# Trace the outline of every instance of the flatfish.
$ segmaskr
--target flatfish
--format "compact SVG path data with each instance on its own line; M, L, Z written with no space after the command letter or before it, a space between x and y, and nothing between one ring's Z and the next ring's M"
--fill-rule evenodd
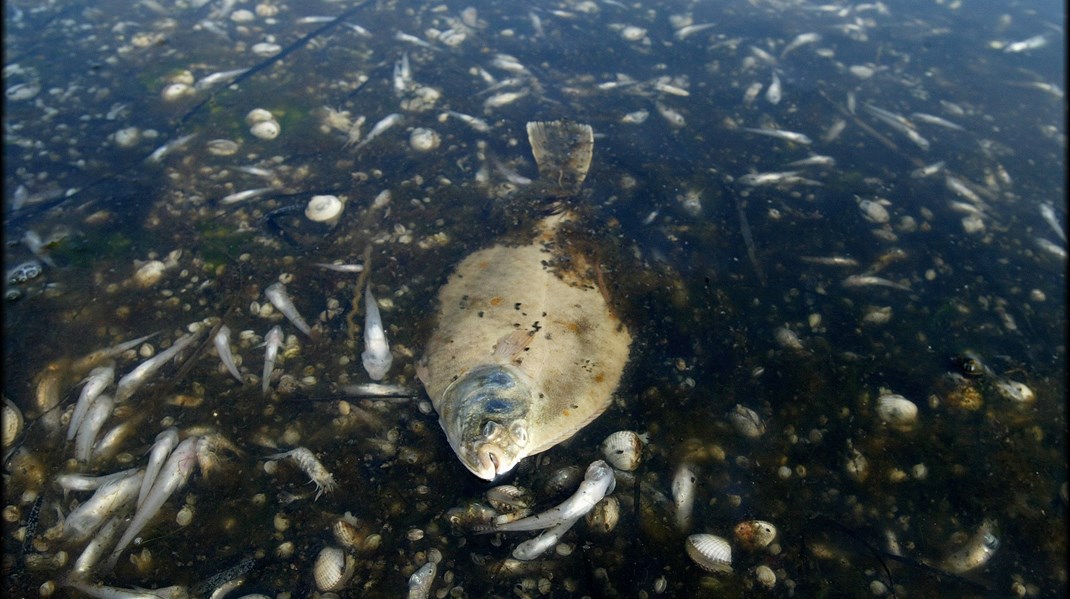
M597 266L570 243L562 225L577 217L564 209L537 222L532 243L515 247L501 242L463 258L439 293L436 326L416 370L440 418L440 423L460 461L475 475L489 481L510 471L523 458L546 450L574 435L608 408L630 354L631 334L610 308ZM563 122L529 123L528 130L541 178L550 180L561 197L577 192L589 166L593 136L589 126Z

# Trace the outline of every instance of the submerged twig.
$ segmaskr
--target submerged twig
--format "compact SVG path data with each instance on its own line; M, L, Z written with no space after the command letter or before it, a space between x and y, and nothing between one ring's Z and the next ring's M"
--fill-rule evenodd
M363 291L365 287L367 278L371 270L372 245L366 245L363 255L363 262L364 268L359 275L357 280L352 303L352 307L346 316L348 338L355 348L356 336L360 329L360 325L356 322L355 317L359 313Z

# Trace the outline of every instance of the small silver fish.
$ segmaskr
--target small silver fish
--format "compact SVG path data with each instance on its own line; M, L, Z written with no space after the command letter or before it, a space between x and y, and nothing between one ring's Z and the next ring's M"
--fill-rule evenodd
M526 96L529 92L525 89L520 91L506 92L501 93L488 97L483 103L484 109L489 109L496 108L507 105Z
M742 130L752 133L763 135L805 145L810 145L813 141L806 135L801 133L784 130L767 128L743 128Z
M488 529L476 531L481 534L492 532L512 532L548 529L563 523L583 516L588 512L604 497L614 490L616 481L613 469L603 460L597 460L588 467L583 480L574 494L563 502L551 509L541 513L507 523L491 524Z
M156 514L171 495L185 484L197 462L196 457L196 449L199 438L194 435L182 441L172 452L163 466L143 502L138 508L127 529L113 550L107 563L107 569L113 569L120 555ZM136 488L140 489L140 481Z
M800 260L806 263L822 265L837 266L845 266L849 267L858 265L858 261L852 258L839 256L800 256Z
M1056 216L1053 204L1049 203L1042 203L1039 209L1041 214L1044 219L1063 241L1065 243L1067 240L1065 232L1058 220Z
M395 63L393 74L393 86L395 94L399 97L412 86L412 77L410 65L408 58L407 52L403 52L401 59Z
M133 370L125 375L118 381L115 396L115 403L125 402L165 364L199 337L205 329L201 329L194 333L190 333L173 342L169 348L144 361Z
M393 113L388 115L376 123L363 140L354 147L354 152L359 151L372 141L389 129L401 122L403 118L401 114Z
M93 443L110 416L116 402L108 395L100 395L89 406L79 428L76 433L74 457L81 463L88 463L92 456Z
M78 399L74 410L70 419L67 440L73 440L89 407L102 392L115 380L115 367L114 362L106 365L94 368L85 379L85 384Z
M433 561L429 561L411 575L408 582L408 599L426 599L430 596L430 592L437 569L437 564Z
M703 23L701 24L694 24L682 27L674 32L674 37L678 40L683 40L696 33L706 30L715 26L715 23Z
M918 168L912 171L910 176L915 179L920 178L926 178L937 174L944 171L945 164L944 160Z
M958 131L962 131L966 130L962 126L937 116L924 113L915 112L910 115L916 121L934 125Z
M380 312L369 283L366 288L365 295L365 305L364 350L361 355L363 366L373 380L378 381L385 377L390 368L393 359L383 326Z
M225 325L221 325L213 341L213 343L222 362L229 372L237 379L239 383L245 383L235 363L233 355L230 348L230 329Z
M788 54L793 51L804 45L820 42L822 40L822 36L815 32L810 32L797 35L782 51L779 58L783 59Z
M91 497L72 511L63 522L63 538L73 544L85 542L110 518L135 499L143 477L143 471L139 470L133 474L122 478L115 478L100 486Z
M555 526L544 530L540 535L519 544L511 554L516 560L527 561L535 559L557 544L562 536L581 518L576 517L564 520Z
M673 127L680 128L686 126L686 121L683 115L677 111L659 102L655 102L655 106L658 113Z
M179 437L177 428L171 427L158 434L151 449L144 476L137 500L136 506L140 507L144 502L163 465L165 460L179 443Z
M272 305L277 309L303 333L311 337L311 328L297 310L288 294L284 285L280 282L276 282L265 289L265 295Z
M242 69L238 69L213 73L197 81L194 85L195 90L205 90L227 81L231 80L241 75L249 70L247 67Z
M457 119L479 132L486 132L490 130L490 125L482 119L469 115L453 111L448 111L445 113Z
M47 252L46 244L42 240L39 234L32 230L27 230L22 237L23 244L42 262L55 269L56 265Z
M765 97L768 102L774 105L778 104L782 98L782 85L776 70L773 69L771 83L767 89Z
M1034 240L1037 247L1055 256L1064 260L1067 258L1067 252L1066 248L1062 247L1047 239L1038 237Z
M1004 46L1003 51L1007 53L1018 53L1041 48L1046 46L1049 42L1047 35L1041 34L1020 41L1011 43Z
M197 134L193 133L177 138L162 145L155 150L146 158L146 162L155 163L159 163L165 157L171 153L186 146Z
M904 291L913 291L908 287L885 278L869 275L853 275L848 277L841 282L842 286L849 288L855 287L876 286L880 286L887 287Z
M810 157L789 163L785 166L792 167L809 167L813 166L822 167L832 167L836 165L835 157L823 155L811 155Z
M359 273L364 270L364 266L361 264L345 264L323 263L315 263L315 266L336 272L349 273Z
M259 197L275 191L275 189L270 187L245 190L229 194L219 200L220 204L227 205L238 203Z
M280 327L277 325L271 328L265 338L265 354L264 369L262 379L262 391L266 395L270 387L270 380L277 358L278 352L283 344L283 334Z
M434 50L440 50L428 42L418 37L401 31L396 31L394 38L395 40L413 44L423 48Z
M942 567L955 574L961 574L982 566L989 561L1000 545L999 541L995 534L995 526L991 520L985 520L978 529L963 546L945 557L942 563Z

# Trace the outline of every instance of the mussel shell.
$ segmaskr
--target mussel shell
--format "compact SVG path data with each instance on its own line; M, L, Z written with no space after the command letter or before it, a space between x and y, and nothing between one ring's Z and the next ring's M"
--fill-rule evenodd
M732 572L731 546L727 540L715 535L702 533L689 536L685 543L686 552L694 562L707 571L716 572Z
M758 414L754 411L737 403L734 409L727 416L732 425L739 434L746 438L753 439L760 437L766 430L765 425Z

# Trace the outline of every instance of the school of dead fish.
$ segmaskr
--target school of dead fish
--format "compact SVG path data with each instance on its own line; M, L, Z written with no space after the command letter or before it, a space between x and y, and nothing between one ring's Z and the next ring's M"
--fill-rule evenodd
M589 99L625 98L633 108L594 124L598 135L616 135L609 123L693 134L700 107L688 103L710 87L693 74L640 77L625 72L567 74L494 47L542 44L555 29L615 36L640 58L675 44L736 61L742 111L723 121L724 132L746 135L792 159L723 174L744 199L772 193L804 199L835 183L842 158L833 156L836 141L853 132L896 151L913 168L902 175L917 181L939 180L948 193L944 207L922 208L920 221L890 198L856 195L852 207L878 243L891 244L950 214L961 221L962 233L987 239L1019 234L1006 223L1009 207L1020 200L998 142L970 132L978 108L940 99L944 116L886 102L866 82L913 85L908 66L839 63L837 41L865 42L896 14L885 4L750 3L751 9L791 11L819 29L782 40L749 38L691 15L707 11L697 3L644 11L617 1L569 1L515 15L488 9L440 7L417 11L421 23L402 30L370 26L372 8L340 21L324 14L300 15L272 2L196 1L182 9L148 0L137 5L138 16L107 24L116 42L106 53L140 63L181 28L236 46L238 64L194 62L161 76L153 103L177 116L214 93L227 94L261 60L284 54L289 33L330 24L336 29L309 44L357 45L358 72L332 85L351 94L376 83L386 90L384 103L311 104L315 130L292 130L283 110L258 108L234 116L250 135L208 139L207 132L164 131L138 122L130 100L104 100L96 119L117 125L106 145L145 152L144 164L185 172L201 147L212 160L231 158L172 207L198 215L227 214L237 228L255 228L257 219L280 206L274 197L307 188L310 171L269 154L290 135L324 135L362 178L381 182L386 165L364 167L362 160L392 143L425 155L449 150L464 167L445 178L466 177L488 197L503 197L534 182L522 157L503 153L502 144L466 144L453 126L487 139L510 135L517 106L533 111L570 103L567 116ZM272 398L319 387L324 368L293 370L285 364L330 333L331 318L342 318L338 300L312 319L309 305L294 297L293 263L255 283L257 297L236 322L232 313L206 313L173 329L119 342L148 331L110 329L99 349L63 357L35 370L24 391L4 400L5 501L5 528L5 569L30 571L46 597L64 586L95 597L125 596L163 560L139 534L163 525L165 505L182 506L170 515L180 527L196 526L204 506L192 500L247 458L269 475L287 479L291 465L307 477L314 491L280 492L272 546L257 547L255 560L305 555L304 574L320 593L342 593L383 584L382 557L380 545L389 534L351 516L327 515L333 533L295 547L285 505L308 506L361 482L339 472L337 456L304 443L317 435L294 425L248 432L221 429L196 407L204 401L204 389L166 394L185 416L148 420L147 401L165 401L156 392L178 361L210 343L220 364L217 374ZM579 544L613 532L621 520L668 516L678 552L719 577L735 571L732 548L745 551L746 585L793 590L797 574L776 559L789 543L771 522L753 518L709 528L695 514L703 476L725 457L715 441L673 453L675 464L657 476L640 476L639 464L651 462L650 434L621 430L602 442L603 460L562 468L542 490L490 488L483 503L458 496L446 516L462 539L482 533L511 543L509 533L538 530L539 534L493 556L472 553L472 561L493 560L498 575L520 580L521 595L582 589L572 576L554 577L548 551L565 560ZM388 338L406 324L388 321L396 301L412 301L403 290L372 282L377 267L347 256L316 256L318 268L363 280L362 373L338 379L374 381L359 387L360 403L340 402L335 428L370 435L368 452L426 462L417 449L399 447L397 428L373 429L397 409L390 397L413 398L413 350ZM926 413L941 403L968 412L999 396L1019 415L1043 399L1017 374L996 372L968 351L959 369L933 384L931 397L912 400L884 387L859 400L875 431L887 427L892 435L917 435ZM409 597L441 596L464 585L463 548L423 543L433 525L409 529L398 569L407 576ZM888 274L905 257L894 247L866 266L850 255L802 255L798 261L836 271L844 294L881 289L920 295L939 272ZM964 514L940 552L924 551L918 561L957 575L980 570L1000 553L1000 514ZM786 74L803 57L828 61L853 84L839 93L827 88L829 116L821 126L780 113L798 92ZM71 233L58 227L42 236L32 222L16 238L31 258L7 272L7 299L65 292L40 282L59 268L50 252ZM14 105L34 105L49 122L66 109L60 101L82 98L78 84L65 90L27 60L5 64L6 99ZM149 255L109 293L153 291L181 276L195 289L211 286L211 273L192 274L204 261L178 249ZM18 177L8 207L16 213L81 193L61 178ZM1055 203L1041 200L1028 245L1054 260L1065 261L1065 231ZM196 587L181 585L141 592L146 596L195 596L238 589L254 567L245 561ZM307 220L334 232L351 198L316 192L298 207ZM743 402L724 413L724 423L746 443L761 443L774 426ZM992 53L1029 56L1064 34L1047 23L1048 32L984 42ZM471 78L467 108L431 83L440 62L451 61ZM445 234L418 237L399 222L375 243L436 248L449 242ZM973 139L981 171L936 158L946 140ZM804 358L813 353L798 323L785 323L772 334L778 347ZM869 458L849 442L840 469L859 485L874 476ZM1006 86L1042 92L1063 103L1063 89L1024 67ZM7 128L7 152L36 152L44 146L30 125ZM398 187L383 190L364 211L389 221ZM50 8L12 7L7 18L16 31ZM30 436L60 445L48 465L25 444ZM868 306L862 321L877 327L893 318L891 306ZM1004 301L994 298L995 310L1007 332L1019 330ZM688 193L681 204L691 217L703 214L702 193ZM1035 594L1036 585L1019 574L1009 590L1018 597ZM1065 132L1042 125L1035 134L1065 148ZM262 333L244 327L235 340L228 324L245 327L255 317L273 326ZM899 480L925 480L927 467L918 463ZM105 222L116 217L90 206L83 219ZM649 592L684 588L662 575ZM799 209L783 202L767 214L776 220ZM884 551L907 557L891 530ZM841 559L834 549L811 549L816 559ZM100 9L80 13L99 26L107 19ZM73 137L88 130L84 124L62 126ZM800 474L784 465L775 472L784 480ZM79 12L58 22L74 31ZM155 426L146 446L138 426ZM251 351L262 346L261 376ZM870 295L871 301L897 302L892 296ZM1045 293L1034 287L1028 296L1041 302ZM998 25L1006 30L1014 19L1003 14ZM656 208L643 223L660 223ZM472 64L471 47L486 49ZM628 496L650 499L643 508ZM669 439L654 439L662 453Z

